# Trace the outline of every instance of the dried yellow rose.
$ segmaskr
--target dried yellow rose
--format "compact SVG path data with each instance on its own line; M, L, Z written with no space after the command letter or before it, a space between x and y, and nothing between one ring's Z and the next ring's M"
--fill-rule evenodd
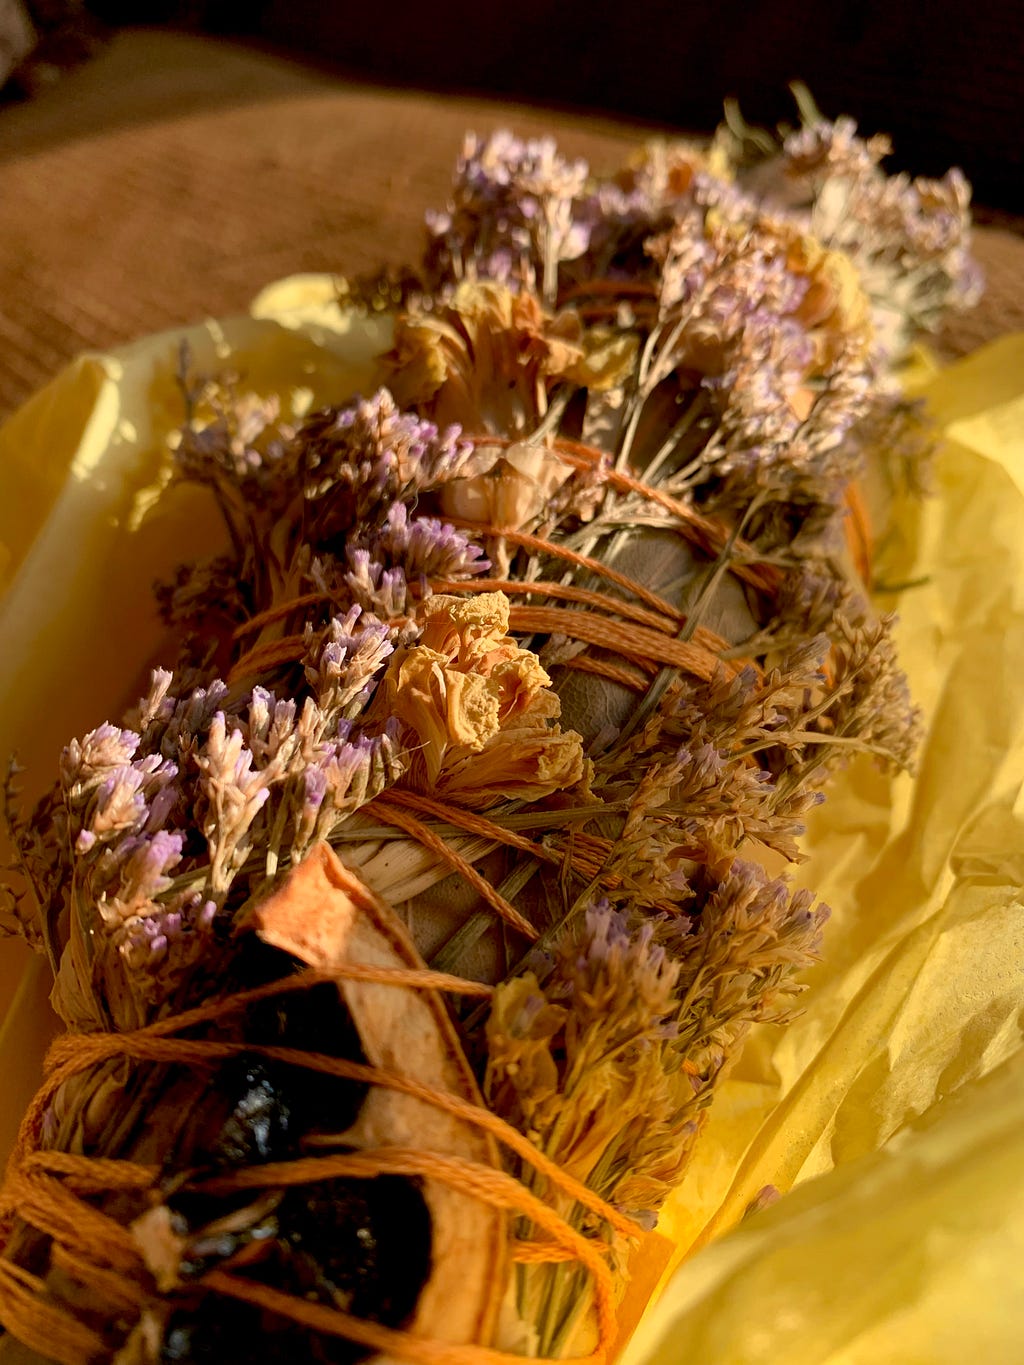
M509 634L509 600L500 592L480 594L468 600L447 596L429 597L421 607L422 636L416 644L396 651L381 684L376 705L408 726L420 740L412 755L409 777L413 785L443 798L457 793L461 804L480 808L506 796L535 800L580 783L587 769L580 736L557 725L561 704L535 654L521 647Z

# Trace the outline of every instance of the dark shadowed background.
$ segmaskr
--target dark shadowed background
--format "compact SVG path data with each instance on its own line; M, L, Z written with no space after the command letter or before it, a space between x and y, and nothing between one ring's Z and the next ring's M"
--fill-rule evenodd
M786 83L799 78L817 95L826 114L849 113L868 129L893 133L897 162L922 174L940 174L952 163L961 164L975 185L980 204L1024 213L1024 4L1019 0L626 0L517 0L390 0L387 4L286 0L95 0L87 7L111 23L144 23L159 18L261 42L335 67L347 77L442 91L507 97L557 107L619 115L689 130L713 129L727 95L741 96L744 112L754 121L774 121L792 114Z

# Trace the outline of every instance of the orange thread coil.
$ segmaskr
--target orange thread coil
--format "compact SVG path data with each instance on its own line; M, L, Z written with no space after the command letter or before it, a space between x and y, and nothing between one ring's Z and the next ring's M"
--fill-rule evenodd
M478 532L481 536L504 540L537 553L546 554L615 583L660 614L681 625L685 622L685 616L667 600L637 581L596 559L540 536L515 529L474 522L462 518L450 517L448 523L458 528Z
M505 923L532 942L538 935L537 931L476 869L472 864L410 812L376 800L371 803L373 812L380 821L393 825L406 833L457 871Z
M389 788L363 808L371 813L378 813L382 807L395 806L406 807L485 839L505 845L552 866L562 866L566 860L564 854L519 834L465 808L440 801L421 793L401 788ZM591 877L589 869L577 865L570 859L571 866L589 881Z
M533 595L570 601L622 616L658 631L675 634L679 626L678 616L673 617L641 607L627 600L604 593L542 579L526 582L503 579L474 579L470 580L436 580L431 583L432 590L443 593L461 593L481 591L500 591L508 596Z
M666 665L673 665L705 681L710 681L722 664L717 654L700 644L664 636L639 625L630 625L599 616L595 613L579 611L558 607L513 605L510 611L510 623L513 629L525 632L561 633L571 638L608 649L629 658L639 658Z
M55 1077L62 1081L111 1057L122 1056L134 1061L203 1065L244 1054L253 1055L352 1081L396 1090L435 1106L491 1134L554 1185L627 1237L640 1237L644 1230L544 1155L521 1133L489 1110L451 1094L433 1088L405 1074L372 1065L286 1047L205 1040L188 1040L151 1036L142 1029L133 1034L68 1035L55 1041L50 1051Z
M563 461L580 471L590 472L617 491L633 493L658 506L675 518L678 528L705 553L715 556L730 545L731 532L726 523L702 514L672 495L645 482L636 476L612 466L607 452L583 442L563 437L554 437L549 446ZM737 560L730 564L731 572L761 591L773 594L778 589L780 574L773 566L757 563L756 550L737 538L731 547ZM516 439L476 435L466 438L479 445L506 448L519 443ZM511 541L511 535L480 527L483 534L502 534Z
M844 527L847 544L859 574L865 585L871 585L872 566L871 545L872 541L870 520L865 499L856 482L851 482L845 489L844 499L848 515Z
M39 1149L41 1119L60 1086L71 1077L113 1058L201 1065L244 1052L407 1092L491 1133L550 1182L627 1238L640 1238L642 1229L569 1175L506 1122L479 1105L382 1068L290 1049L174 1037L179 1030L222 1018L259 1000L322 981L356 976L417 989L448 989L470 995L491 989L427 969L369 968L353 965L334 970L306 969L291 977L209 1003L131 1033L72 1034L55 1040L47 1057L45 1081L26 1115L4 1180L3 1204L54 1238L54 1263L122 1312L143 1307L148 1293L142 1254L130 1231L81 1199L107 1189L142 1190L157 1184L157 1169L127 1161ZM409 1149L379 1149L267 1165L217 1178L237 1189L304 1183L332 1171L426 1175L528 1217L551 1239L524 1252L523 1263L578 1261L592 1276L599 1347L576 1365L600 1365L615 1334L614 1295L604 1245L584 1236L512 1175L464 1159ZM526 1365L527 1358L478 1346L453 1346L380 1326L218 1270L203 1278L204 1288L250 1301L318 1331L329 1332L423 1365ZM8 1255L9 1225L0 1267L0 1320L21 1342L63 1365L88 1365L105 1347L100 1338L68 1310L46 1301L46 1283L10 1260ZM217 1180L199 1184L213 1189Z
M59 1365L87 1365L105 1353L105 1344L100 1337L76 1317L45 1300L46 1287L44 1282L10 1261L0 1257L0 1320L8 1331L27 1347Z
M562 666L570 670L589 673L627 688L641 695L647 693L648 679L642 670L626 664L617 665L609 661L595 659L585 655L580 655L565 662Z
M142 1279L136 1281L100 1265L88 1255L73 1251L61 1243L54 1242L51 1249L51 1261L54 1267L93 1291L103 1301L110 1304L114 1310L122 1313L139 1312L146 1303L147 1293Z
M211 1271L202 1282L206 1287L289 1318L314 1330L352 1340L373 1350L409 1361L413 1365L565 1365L550 1358L521 1356L481 1346L457 1345L421 1338L410 1333L362 1320L339 1310L292 1297L269 1287L222 1271ZM606 1344L588 1355L573 1358L573 1365L603 1365L607 1358L607 1348L614 1336L614 1320Z

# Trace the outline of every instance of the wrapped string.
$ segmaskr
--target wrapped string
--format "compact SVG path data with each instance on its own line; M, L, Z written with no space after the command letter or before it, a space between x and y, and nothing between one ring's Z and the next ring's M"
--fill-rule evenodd
M85 1201L103 1192L159 1190L161 1172L129 1162L42 1150L43 1119L59 1089L69 1078L117 1057L136 1063L201 1065L246 1053L325 1074L402 1091L488 1133L548 1182L548 1188L576 1202L624 1238L641 1237L644 1231L559 1167L514 1128L484 1107L387 1069L295 1049L182 1038L187 1029L216 1021L276 994L344 978L489 999L490 987L428 970L351 966L330 971L308 970L282 981L225 998L131 1033L70 1035L55 1042L47 1061L46 1078L25 1117L0 1195L3 1243L8 1247L17 1218L52 1238L51 1264L128 1317L157 1301L140 1247L130 1230ZM749 663L723 657L727 643L699 625L688 629L687 615L657 593L599 560L533 533L452 519L451 523L591 574L627 593L626 597L542 579L519 584L503 580L430 583L432 590L460 593L492 588L516 597L548 597L550 604L513 603L509 624L520 632L556 634L609 651L619 662L579 655L567 664L641 692L666 665L708 681L722 670L734 674ZM545 1237L512 1243L512 1259L522 1265L575 1261L587 1270L593 1283L597 1348L580 1362L603 1363L616 1330L608 1242L584 1236L514 1176L485 1165L433 1152L381 1147L375 1151L326 1155L238 1170L194 1185L209 1192L308 1184L332 1175L398 1174L436 1178L494 1207L526 1216ZM537 930L421 817L426 815L544 860L568 860L573 869L599 880L607 850L590 836L572 836L559 854L479 816L418 794L395 789L371 802L367 812L401 829L464 877L499 917L529 940ZM370 1322L221 1270L212 1270L195 1282L207 1290L250 1303L308 1327L423 1365L525 1365L526 1358L480 1346L455 1346ZM780 570L761 563L735 532L623 471L612 470L602 451L556 437L551 446L565 462L622 492L642 497L668 513L675 528L748 585L769 596L779 589ZM89 1326L48 1296L46 1282L3 1253L0 1257L0 1320L20 1341L63 1365L89 1365L108 1348ZM291 634L244 651L229 675L231 682L301 660L308 647L306 635ZM236 639L331 598L317 592L277 605L239 626ZM853 528L863 542L859 503L851 502ZM479 445L510 445L496 437L477 437Z
M430 970L345 964L329 970L309 968L283 979L206 1004L132 1032L65 1035L54 1042L47 1056L44 1082L24 1118L0 1193L4 1248L0 1261L0 1322L23 1343L63 1365L88 1365L107 1351L106 1343L70 1310L48 1298L46 1282L9 1258L9 1246L16 1218L53 1238L52 1262L122 1312L140 1313L154 1297L141 1247L130 1230L86 1201L103 1192L160 1190L161 1171L129 1161L45 1150L41 1145L42 1120L60 1088L68 1079L116 1057L139 1063L202 1065L245 1053L324 1074L396 1090L433 1105L495 1138L547 1181L550 1189L582 1205L622 1237L640 1238L644 1230L557 1165L517 1130L483 1106L390 1069L291 1048L180 1037L187 1029L224 1020L255 1003L327 981L353 980L487 999L491 987ZM513 1258L523 1263L575 1261L592 1275L598 1341L594 1352L579 1359L582 1365L600 1365L615 1334L614 1297L606 1243L583 1235L513 1175L481 1163L443 1153L399 1148L380 1148L268 1163L182 1184L178 1187L212 1194L300 1185L338 1176L365 1178L383 1174L425 1177L441 1181L498 1209L523 1215L547 1237L513 1248ZM471 1345L453 1345L373 1323L224 1271L212 1270L194 1282L201 1288L246 1301L300 1324L421 1365L525 1365L531 1358Z

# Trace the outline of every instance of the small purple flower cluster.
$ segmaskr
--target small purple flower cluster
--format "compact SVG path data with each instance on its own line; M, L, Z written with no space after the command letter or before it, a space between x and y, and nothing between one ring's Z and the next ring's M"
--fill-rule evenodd
M590 173L584 160L569 161L558 154L554 139L521 140L505 130L483 139L468 135L457 165L449 210L428 215L427 224L432 240L427 266L439 275L454 278L484 278L537 290L557 277L558 266L581 256L589 246L589 229L575 212Z
M249 436L259 419L240 401L220 395L221 416L210 427L186 427L175 455L179 477L212 484L231 533L235 555L208 560L180 571L174 584L162 589L165 612L174 624L185 628L187 640L208 641L211 620L227 619L236 629L252 616L297 599L316 592L335 610L351 604L386 620L409 613L411 584L428 593L428 578L463 578L484 572L490 565L468 536L428 513L415 515L415 508L449 481L460 476L474 448L454 425L443 429L411 412L400 411L386 388L369 397L316 413L278 441L261 428L261 450L242 458L233 452L231 433L237 425ZM191 663L202 658L201 643L187 657ZM232 417L232 401L242 408L242 417Z
M657 922L651 917L634 923L628 914L604 898L593 901L586 909L579 935L565 937L556 956L554 999L568 1004L581 1029L596 1021L605 1027L616 1010L636 1011L645 1016L647 1022L642 1041L674 1036L676 1029L669 1021L677 1005L679 966L656 939Z
M882 321L888 318L888 348L898 355L917 330L933 330L944 311L973 307L982 292L982 276L970 253L970 187L962 172L954 167L940 179L913 178L903 173L887 176L880 164L891 148L887 138L860 139L853 119L841 118L832 123L820 119L789 135L783 142L772 184L783 184L788 197L797 200L813 233L826 245L844 249L857 264Z
M121 1011L120 1026L138 1026L151 1011L171 1006L193 967L208 952L217 924L230 922L241 906L283 864L293 862L402 772L398 729L392 722L365 733L355 726L394 647L392 630L355 607L310 640L305 672L309 691L305 698L280 698L262 686L238 698L219 680L178 698L171 693L172 674L159 669L139 706L134 730L105 724L67 746L61 761L61 785L72 859L73 912L88 929L97 973L110 1007Z
M346 529L376 524L392 502L410 499L457 476L473 450L456 425L440 433L436 425L409 412L400 412L386 389L339 409L329 409L308 419L297 434L281 477L302 490L307 505L306 528L316 537L324 540Z
M466 533L433 516L411 516L405 502L395 502L389 507L383 524L363 535L354 534L346 543L345 558L348 567L341 576L353 603L386 619L407 615L411 605L410 583L417 585L421 596L430 592L430 579L461 580L485 573L491 566L481 547L472 542ZM336 573L332 579L327 565L321 559L314 568L319 580L336 600L339 596Z

